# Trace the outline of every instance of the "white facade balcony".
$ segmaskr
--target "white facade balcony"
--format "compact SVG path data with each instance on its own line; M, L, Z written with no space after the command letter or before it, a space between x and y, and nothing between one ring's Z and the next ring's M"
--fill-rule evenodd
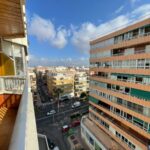
M15 77L0 77L0 93L1 95L5 94L9 95L13 95L17 96L20 95L19 105L17 106L16 107L15 101L19 100L15 97L16 99L13 98L11 101L5 100L0 106L0 112L5 116L2 118L0 118L0 132L1 130L0 136L0 147L2 147L2 149L17 150L38 150L39 148L37 133L36 127L35 116L34 112L32 96L29 80L25 80L25 78ZM8 136L7 137L1 138L4 135Z

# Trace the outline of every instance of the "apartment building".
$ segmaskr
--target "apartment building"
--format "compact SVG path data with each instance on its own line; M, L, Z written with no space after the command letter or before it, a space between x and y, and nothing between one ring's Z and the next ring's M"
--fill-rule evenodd
M90 52L90 71L92 71L92 75L90 77L90 89L89 104L90 104L88 117L83 117L81 125L82 136L91 149L101 150L110 149L116 149L120 150L124 149L135 150L150 150L150 19L146 19L122 29L110 34L99 38L90 42L91 49Z
M66 96L73 97L74 95L74 72L59 72L55 71L57 72L51 72L47 73L47 85L50 95L51 93L54 97L56 93L55 90L57 89L61 89L62 92L60 94L60 98L64 96Z
M30 78L31 88L32 92L36 92L37 90L37 83L36 74L33 69L28 69L28 73Z
M80 97L81 93L87 93L89 90L89 74L88 73L84 71L83 73L83 71L81 72L77 71L75 74L74 81L74 94L76 97Z
M30 83L28 79L27 67L28 49L26 33L25 7L25 0L15 0L11 1L5 0L0 2L0 149L5 150L9 149L10 150L39 150L35 119L31 92L30 87Z

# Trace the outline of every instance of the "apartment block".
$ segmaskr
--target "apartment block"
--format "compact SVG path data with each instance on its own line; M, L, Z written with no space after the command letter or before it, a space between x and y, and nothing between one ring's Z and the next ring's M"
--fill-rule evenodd
M150 19L145 19L145 20L138 22L127 27L123 29L119 30L107 35L94 40L90 42L91 49L90 50L90 71L92 74L90 77L90 89L89 104L90 104L88 117L83 117L81 125L81 133L83 138L90 148L94 150L116 149L120 150L124 149L135 150L150 150Z
M36 125L35 120L33 104L31 90L30 86L30 82L28 79L27 65L28 61L28 49L26 33L25 7L25 0L16 0L10 1L6 0L2 1L0 1L0 149L5 150L9 149L10 150L39 150Z
M83 71L81 72L77 71L75 74L74 81L74 93L76 94L73 94L77 97L81 97L79 96L83 93L87 93L89 90L89 74L88 73L84 71L83 73Z
M31 88L32 92L36 92L37 90L37 81L36 74L34 70L28 69L28 73L30 78Z
M57 72L51 72L47 73L47 85L50 95L51 93L54 97L55 95L55 90L57 89L61 89L62 91L62 93L60 93L60 97L66 96L71 97L75 96L74 95L74 72L59 72L55 71Z

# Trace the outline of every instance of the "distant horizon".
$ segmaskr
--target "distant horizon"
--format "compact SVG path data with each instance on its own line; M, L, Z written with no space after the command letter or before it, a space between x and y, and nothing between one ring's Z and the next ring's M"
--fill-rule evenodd
M61 66L63 65L57 66L44 66L38 65L36 66L28 66L28 68L39 67L65 67L70 68L68 67L73 68L77 68L78 67L83 68L81 67L89 68L89 66L83 66L85 65L79 66Z

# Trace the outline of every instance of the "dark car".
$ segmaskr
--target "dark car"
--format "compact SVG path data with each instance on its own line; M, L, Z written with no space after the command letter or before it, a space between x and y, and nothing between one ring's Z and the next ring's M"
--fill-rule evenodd
M47 139L48 143L50 149L54 149L55 145L49 138Z
M75 121L71 123L70 127L75 127L80 126L80 121Z

